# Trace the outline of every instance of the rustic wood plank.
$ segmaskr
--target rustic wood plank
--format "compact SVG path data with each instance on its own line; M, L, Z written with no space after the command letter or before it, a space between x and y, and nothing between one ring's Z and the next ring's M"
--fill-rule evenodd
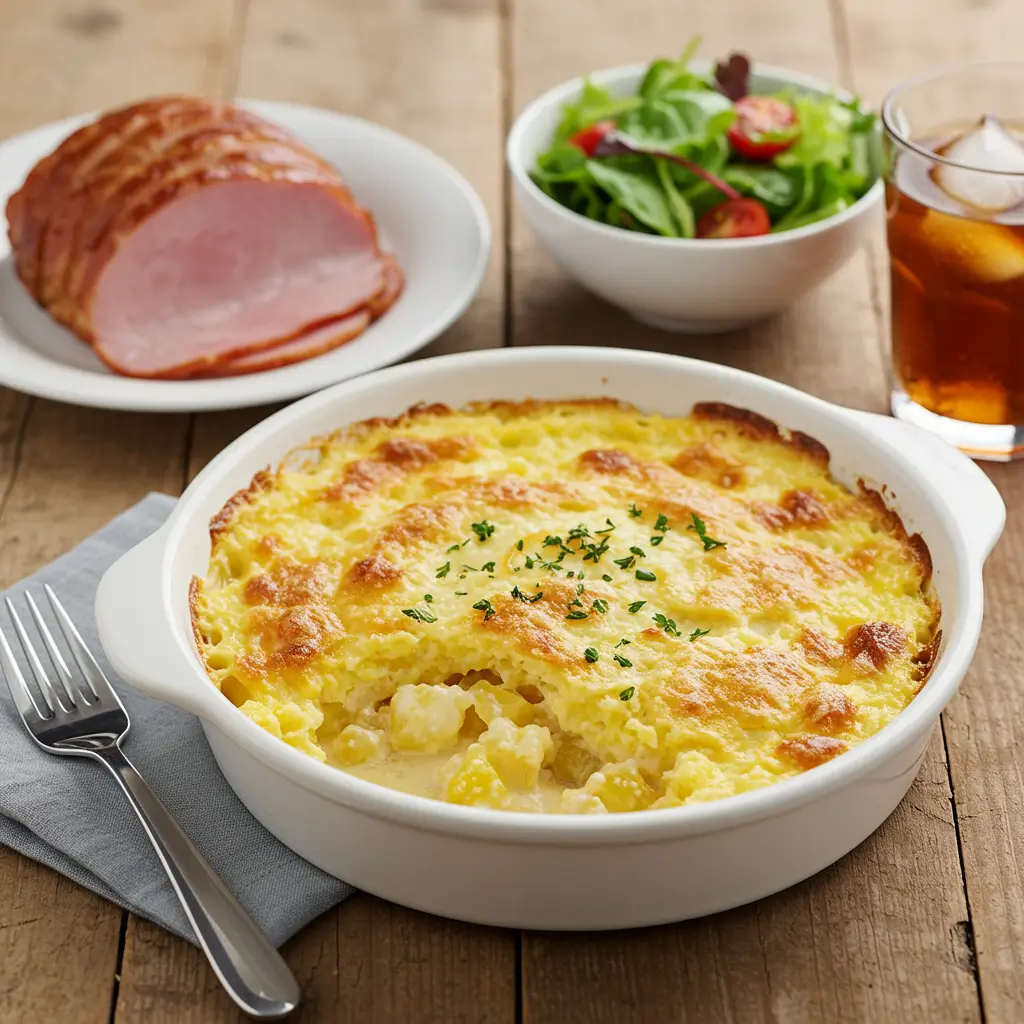
M289 100L336 109L374 120L414 137L450 160L475 186L488 209L495 232L494 255L479 297L469 312L421 355L502 345L504 280L502 141L501 20L497 2L441 2L422 5L412 0L388 0L370 5L329 0L302 0L284 5L267 0L251 0L237 82L238 95ZM304 1004L296 1019L307 1021L511 1021L515 1011L515 936L458 926L360 895L321 917L285 946L285 954L303 986ZM130 921L116 1022L235 1021L239 1016L217 987L199 951L143 921ZM190 477L226 444L274 410L263 408L196 416L189 458Z
M1024 734L1024 700L1016 683L1024 666L1020 621L1024 543L1024 482L1017 467L997 466L989 469L1009 508L1006 534L986 570L987 609L985 626L974 665L944 717L949 760L957 808L973 942L986 1018L990 1023L1020 1020L1020 982L1024 966L1024 784L1019 765L1019 746ZM878 0L846 0L844 7L855 84L870 101L880 101L887 90L902 79L928 67L956 61L983 59L1020 59L1016 41L1024 30L1024 8L1011 0L975 4L954 0L909 0L897 5ZM888 274L884 259L879 260L879 276Z
M223 47L231 18L231 0L187 0L172 6L145 0L107 0L90 6L67 0L6 0L0 34L0 59L5 87L0 96L0 137L70 114L121 103L143 95L176 90L219 91ZM185 418L129 416L75 409L0 392L0 585L5 586L61 553L151 489L178 490L183 475ZM115 978L122 911L8 850L0 850L0 1021L21 1024L26 1021L107 1022Z
M821 875L762 903L698 922L617 936L524 936L522 995L524 1018L535 1022L730 1021L978 1020L979 1010L963 922L967 920L942 742L932 742L920 778L900 808L875 836ZM566 279L519 218L512 218L512 317L515 343L615 344L707 358L754 370L841 403L880 410L886 403L877 300L872 291L869 260L863 253L819 289L777 319L726 335L700 337L666 334L642 326L592 298ZM646 0L626 6L607 0L548 5L536 0L515 0L513 34L515 108L566 77L606 65L644 59L681 47L693 30L704 34L706 55L742 48L764 61L800 69L834 81L839 77L842 25L833 21L828 3L796 0L753 6L738 0L713 5ZM583 24L602 30L580 32Z

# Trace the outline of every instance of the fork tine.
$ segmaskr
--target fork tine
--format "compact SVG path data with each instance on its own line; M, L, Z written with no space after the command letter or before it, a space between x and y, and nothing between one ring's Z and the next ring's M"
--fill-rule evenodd
M86 680L90 689L97 700L101 699L101 693L116 696L108 680L51 587L46 583L44 589L61 631L75 661Z
M49 658L67 696L72 705L76 705L80 699L89 702L84 693L76 693L72 688L74 684L74 679L61 652L56 643L51 631L45 622L31 593L26 591L25 596L32 618L47 650Z
M7 609L32 672L43 698L51 713L56 713L57 709L66 712L66 708L53 688L33 645L25 629L14 605L10 598L6 598Z
M27 716L33 711L41 720L49 716L44 716L34 698L14 657L4 633L0 629L0 664L13 699L23 719L28 722Z

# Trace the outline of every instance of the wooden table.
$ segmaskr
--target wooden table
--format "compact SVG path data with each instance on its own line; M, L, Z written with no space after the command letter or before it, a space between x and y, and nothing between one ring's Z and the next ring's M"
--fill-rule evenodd
M843 404L884 409L886 288L882 247L877 243L802 303L777 319L729 336L694 338L649 331L583 293L554 266L512 208L502 164L502 140L513 113L546 88L581 71L677 51L699 30L706 55L741 47L761 59L836 80L877 102L891 83L930 64L975 58L1017 58L1024 33L1024 3L1007 0L0 0L0 137L67 115L161 92L190 91L293 100L359 114L414 136L449 158L479 189L495 226L495 252L482 294L463 320L423 354L511 344L600 343L694 355L753 369ZM906 800L879 832L838 864L783 894L710 919L630 933L587 935L520 934L450 923L358 895L310 925L284 948L306 994L299 1020L313 1022L662 1022L1017 1021L1024 1018L1024 787L1016 751L1023 737L1024 467L991 469L1010 509L1009 528L987 571L989 610L979 654ZM220 1023L239 1019L196 949L29 861L0 849L0 1022ZM6 585L58 555L152 489L176 493L216 451L268 411L162 417L99 412L34 400L0 389L0 585Z

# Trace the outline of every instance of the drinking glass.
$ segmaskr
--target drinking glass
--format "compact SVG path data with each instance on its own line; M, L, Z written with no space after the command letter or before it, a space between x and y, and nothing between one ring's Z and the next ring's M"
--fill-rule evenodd
M887 234L890 259L892 351L892 409L894 416L931 430L975 458L1005 461L1024 455L1024 62L971 64L929 71L894 88L883 103Z

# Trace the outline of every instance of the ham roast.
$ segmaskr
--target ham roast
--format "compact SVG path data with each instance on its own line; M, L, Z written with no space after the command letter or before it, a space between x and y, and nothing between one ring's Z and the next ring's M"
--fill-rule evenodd
M381 252L372 215L361 208L333 168L282 129L248 111L215 101L173 96L144 102L107 114L78 130L38 164L7 204L8 231L18 277L39 304L88 343L112 370L135 377L170 378L250 373L308 359L352 339L389 308L401 293L404 278L395 257Z

